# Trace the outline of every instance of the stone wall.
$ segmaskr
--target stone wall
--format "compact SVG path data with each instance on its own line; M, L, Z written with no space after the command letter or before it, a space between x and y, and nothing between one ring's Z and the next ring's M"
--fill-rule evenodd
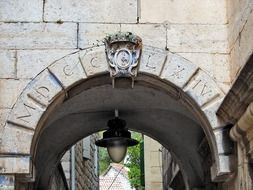
M234 0L232 1L228 1L228 23L229 43L229 47L231 54L230 53L231 76L232 80L235 80L238 75L240 71L243 67L251 54L252 54L253 50L253 43L251 43L253 40L252 29L253 31L253 1L249 0Z
M162 148L161 144L149 137L145 136L144 137L144 156L145 184L145 190L161 190L163 189L162 178L162 166L163 162L162 161L162 157L161 148Z
M252 51L252 38L251 31L253 23L252 0L237 0L233 1L221 0L214 0L210 1L204 0L183 0L171 1L159 0L155 1L147 0L127 0L123 1L111 0L100 2L84 0L67 0L63 1L53 0L36 0L32 1L24 0L2 0L0 4L0 89L1 93L0 100L0 134L8 114L13 107L20 93L28 83L46 67L63 57L85 48L101 44L104 36L117 31L131 31L143 38L144 45L156 46L162 49L168 49L179 54L194 63L210 75L222 89L225 93L229 90L231 83L249 55ZM80 169L78 175L84 174Z
M98 156L96 151L95 150L95 145L96 135L93 135L91 139L90 148L90 158L88 159L84 158L83 155L83 142L81 141L76 144L75 149L76 157L75 155L76 161L75 169L76 177L76 190L95 190L99 189L99 180L97 164L98 159L95 159L96 156Z
M155 3L150 0L142 1L138 0L129 0L120 2L116 0L108 0L103 3L93 2L86 0L77 1L69 0L64 1L50 0L46 1L40 0L33 1L21 0L15 0L9 1L5 0L0 2L0 62L1 66L0 73L0 86L1 90L0 105L0 122L1 128L9 112L16 100L19 94L29 81L50 64L55 61L66 55L74 52L81 48L85 48L102 43L102 39L106 34L118 31L130 31L140 35L143 39L144 45L149 45L171 50L172 52L176 52L193 62L211 75L226 93L231 85L230 72L229 50L226 9L226 0L215 0L211 1L195 0L191 1L185 0L171 1L157 0Z
M95 142L95 141L97 137L96 135L92 135L90 139L90 151L89 158L84 157L85 155L83 154L84 148L85 145L83 140L79 141L75 146L75 184L76 190L97 190L99 187L98 165L99 164L94 162L98 162L98 155L96 151ZM71 169L72 171L71 164L71 152L70 150L66 152L61 161L63 168L69 187L71 187Z

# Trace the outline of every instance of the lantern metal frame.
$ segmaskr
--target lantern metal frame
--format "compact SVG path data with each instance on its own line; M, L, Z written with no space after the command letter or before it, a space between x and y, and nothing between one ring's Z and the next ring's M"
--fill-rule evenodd
M120 146L124 146L129 147L137 145L139 142L136 140L131 138L131 134L126 127L126 121L117 117L116 117L113 119L109 120L107 124L109 128L108 130L103 133L103 138L99 140L96 141L95 144L100 147Z

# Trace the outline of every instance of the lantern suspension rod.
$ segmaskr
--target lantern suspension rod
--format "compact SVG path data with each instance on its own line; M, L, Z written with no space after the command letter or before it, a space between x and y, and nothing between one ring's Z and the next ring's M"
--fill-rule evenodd
M115 117L118 118L119 117L119 113L118 109L115 109Z

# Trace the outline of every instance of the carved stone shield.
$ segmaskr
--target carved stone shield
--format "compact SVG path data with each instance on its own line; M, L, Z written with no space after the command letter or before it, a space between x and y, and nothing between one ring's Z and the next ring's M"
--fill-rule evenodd
M111 77L115 78L116 77L129 77L134 78L137 74L137 70L140 59L142 46L142 42L141 38L129 32L124 33L120 32L115 34L107 36L104 40L105 44L107 59L109 67Z

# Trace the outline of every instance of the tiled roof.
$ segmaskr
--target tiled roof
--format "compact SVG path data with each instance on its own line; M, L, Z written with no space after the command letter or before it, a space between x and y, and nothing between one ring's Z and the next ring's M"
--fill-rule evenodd
M128 174L127 176L128 171L126 167L123 167L125 166L121 164L111 163L107 170L104 174L99 177L99 184L100 190L125 190L127 183L129 186L130 187L126 189L131 189L130 185L128 181Z
M110 190L124 190L124 189L123 185L119 179L120 178L116 178L116 179L113 183L113 181L115 178L116 177L102 176L100 178L99 184L100 190L108 190L110 186Z

